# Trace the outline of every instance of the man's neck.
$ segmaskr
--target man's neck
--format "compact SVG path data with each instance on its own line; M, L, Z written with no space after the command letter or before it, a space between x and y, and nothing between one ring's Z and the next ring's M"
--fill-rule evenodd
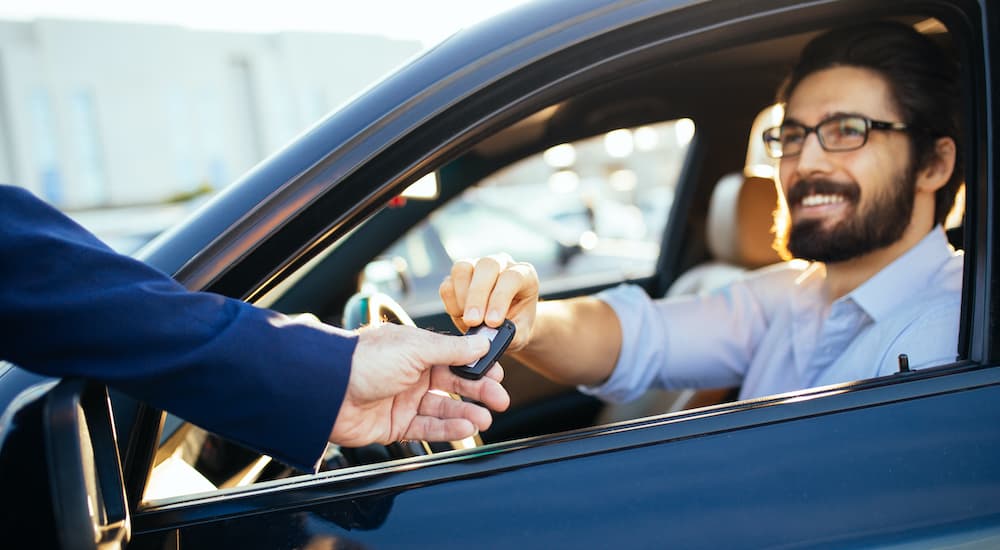
M911 224L899 240L888 246L858 257L840 262L826 264L826 276L825 281L828 299L831 303L851 292L919 243L929 233L930 229L923 227L918 228Z

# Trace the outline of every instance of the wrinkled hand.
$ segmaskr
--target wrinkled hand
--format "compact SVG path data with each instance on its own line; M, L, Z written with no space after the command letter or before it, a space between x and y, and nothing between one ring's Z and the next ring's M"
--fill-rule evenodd
M460 260L453 265L450 276L446 278L438 290L447 311L456 327L464 332L483 323L496 328L508 317L515 325L518 332L507 350L518 351L528 344L535 318L539 294L539 280L534 268L530 263L516 262L506 253L472 260Z
M474 381L455 376L447 365L463 365L477 359L487 352L489 343L485 336L448 336L413 327L390 324L361 328L352 361L352 368L345 397L330 436L330 441L344 446L357 447L375 442L385 444L407 439L450 441L469 437L491 425L492 417L487 409L472 403L456 400L431 390L455 393L477 401L496 411L503 411L509 406L509 396L501 384L504 370L496 364L482 380Z

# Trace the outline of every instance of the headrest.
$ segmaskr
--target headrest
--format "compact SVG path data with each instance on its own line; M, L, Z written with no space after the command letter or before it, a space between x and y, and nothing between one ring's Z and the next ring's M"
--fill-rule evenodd
M747 151L742 174L734 173L722 177L715 187L710 204L707 222L707 236L709 248L716 260L750 269L781 261L780 255L772 248L773 236L772 232L773 214L778 205L777 172L777 161L767 156L762 136L766 129L780 124L783 118L783 105L777 104L763 109L755 118L749 133Z
M754 177L744 179L741 174L733 173L722 177L714 189L709 208L707 223L707 240L710 251L716 260L750 269L781 261L779 255L771 246L773 239L771 229L773 212L777 205L777 192L774 180Z
M784 112L783 104L774 104L760 111L755 118L751 127L743 172L744 176L748 178L759 178L777 181L778 160L771 158L767 153L763 138L764 131L781 124L783 120Z

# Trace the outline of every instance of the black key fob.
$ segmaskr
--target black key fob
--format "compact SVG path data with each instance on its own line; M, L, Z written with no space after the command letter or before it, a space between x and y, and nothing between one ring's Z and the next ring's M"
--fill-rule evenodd
M466 335L480 333L485 334L491 342L489 351L477 361L463 366L450 366L451 370L457 375L467 379L478 380L491 368L505 351L516 333L515 325L509 320L505 319L499 328L493 328L484 324L470 329Z

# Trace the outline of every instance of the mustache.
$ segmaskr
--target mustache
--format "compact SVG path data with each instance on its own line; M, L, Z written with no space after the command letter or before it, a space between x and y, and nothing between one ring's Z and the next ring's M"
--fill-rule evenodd
M860 197L860 186L853 182L837 182L832 180L820 178L802 180L789 190L786 198L789 205L799 205L805 197L815 194L841 195L849 202L856 204Z

